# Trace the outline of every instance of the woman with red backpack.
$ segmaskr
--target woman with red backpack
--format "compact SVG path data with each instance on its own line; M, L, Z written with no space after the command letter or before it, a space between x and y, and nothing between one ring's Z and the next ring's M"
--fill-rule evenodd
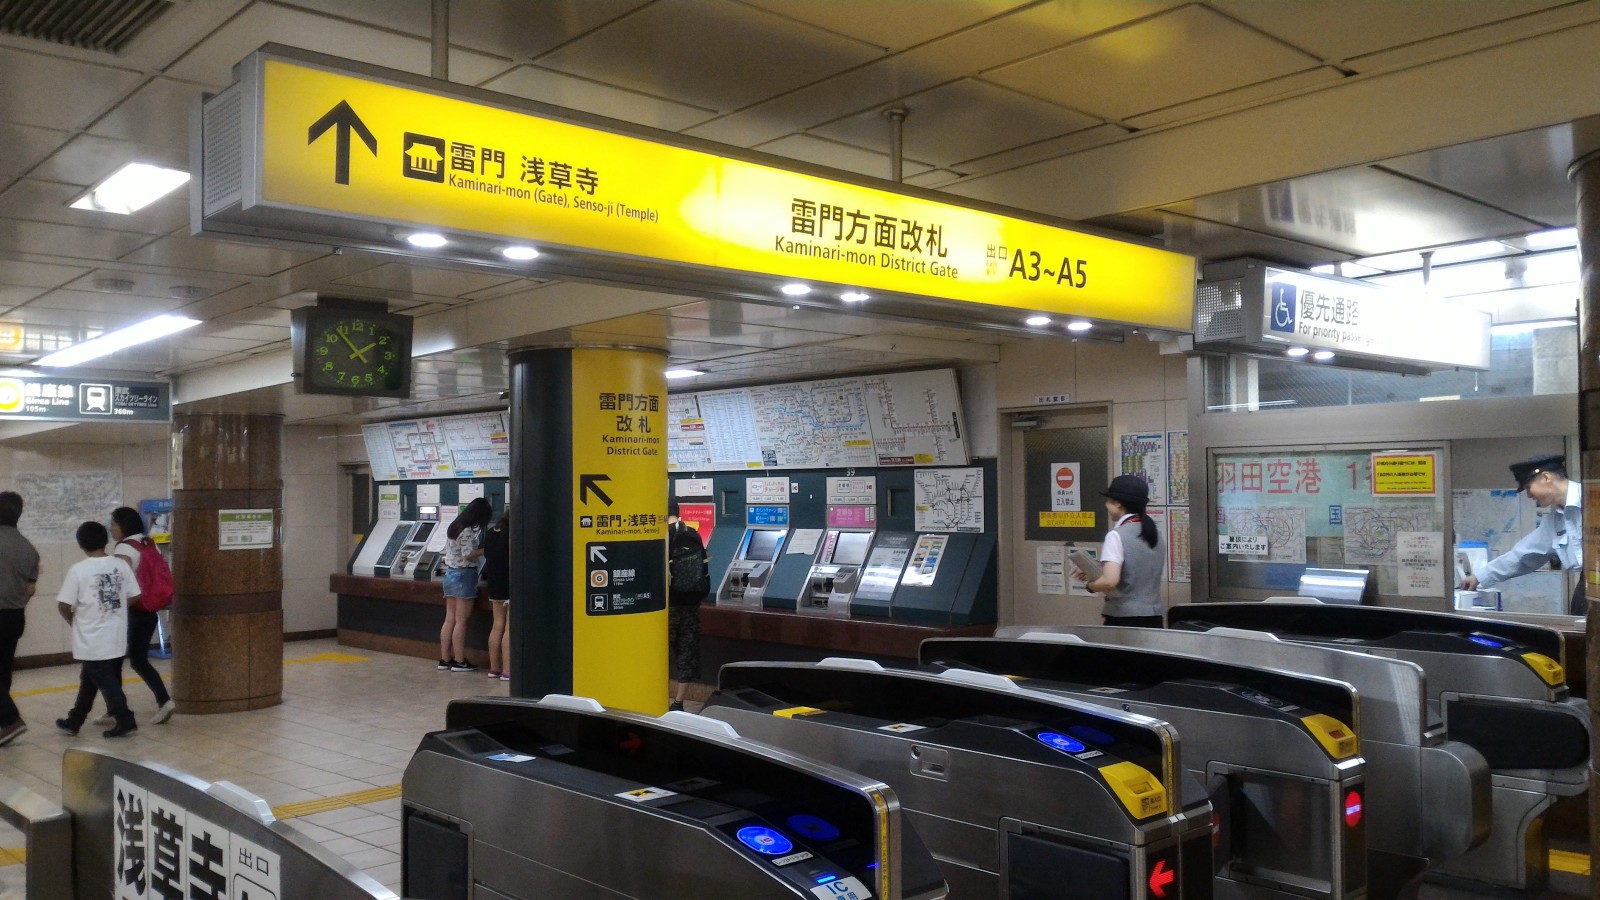
M134 572L142 593L129 604L127 662L143 679L154 695L159 708L151 720L154 725L169 721L176 709L160 673L148 660L150 644L158 623L158 610L171 603L172 581L170 570L156 545L146 534L141 513L129 507L119 507L112 512L110 533L115 545L114 553L125 560Z

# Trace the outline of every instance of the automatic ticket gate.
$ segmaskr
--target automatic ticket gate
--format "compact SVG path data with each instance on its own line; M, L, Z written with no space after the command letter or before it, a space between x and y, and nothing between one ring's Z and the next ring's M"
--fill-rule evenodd
M1175 733L1165 722L1020 688L1007 679L981 672L953 671L940 674L883 668L871 661L834 659L816 663L736 663L725 666L702 715L731 723L743 734L886 781L894 788L909 818L940 863L953 898L1077 899L1211 897L1211 810L1197 784L1185 791Z
M1569 697L1559 634L1534 626L1491 622L1474 617L1373 608L1270 603L1229 603L1174 607L1169 613L1172 627L1181 629L1246 628L1273 633L1283 640L1329 646L1414 662L1426 671L1431 711L1440 717L1448 736L1480 750L1493 772L1493 833L1482 848L1441 869L1441 874L1523 890L1542 890L1549 874L1542 816L1559 797L1581 795L1587 788L1589 754L1588 708Z
M1236 665L1315 675L1353 685L1360 698L1359 738L1365 769L1369 897L1394 898L1412 890L1414 880L1428 870L1463 856L1486 840L1491 830L1491 776L1488 764L1475 748L1446 738L1442 723L1429 720L1424 671L1414 663L1350 651L1283 642L1263 633L1198 632L1101 626L1015 626L998 629L995 637L1058 642L1074 640L1227 661Z
M746 740L725 724L674 711L659 719L605 709L593 700L552 695L539 701L493 698L452 701L445 730L426 735L402 778L403 895L414 900L457 898L609 900L628 898L793 898L937 900L948 895L937 866L907 823L893 789L879 782Z
M787 533L787 528L750 527L745 532L719 586L715 601L717 605L725 605L761 608L764 595Z
M1184 767L1206 787L1220 830L1213 851L1216 896L1231 898L1363 898L1367 896L1364 768L1354 724L1359 718L1357 692L1350 685L1317 677L1227 664L1199 658L1116 647L985 638L954 638L923 641L920 661L932 667L968 667L1013 677L1023 687L1143 714L1175 725L1182 741Z

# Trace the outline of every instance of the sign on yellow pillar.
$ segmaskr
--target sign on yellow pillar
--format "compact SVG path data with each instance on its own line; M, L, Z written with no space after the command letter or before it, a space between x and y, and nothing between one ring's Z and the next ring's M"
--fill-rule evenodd
M667 704L666 443L667 394L661 355L645 351L583 348L571 350L572 486L577 521L572 543L574 580L572 628L573 694L595 698L606 705L653 714L664 712Z

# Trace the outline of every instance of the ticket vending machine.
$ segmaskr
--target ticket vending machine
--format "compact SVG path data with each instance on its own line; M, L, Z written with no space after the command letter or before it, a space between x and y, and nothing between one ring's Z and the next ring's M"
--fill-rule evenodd
M421 506L418 511L418 520L411 534L401 548L390 570L391 577L422 580L431 579L438 550L432 548L433 536L444 532L439 521L439 508L435 506Z
M826 531L814 563L809 570L804 594L798 606L800 613L849 617L851 600L855 593L874 535L874 530L833 528Z
M849 900L940 900L949 894L940 872L890 785L742 737L725 723L676 711L659 718L606 709L590 699L552 695L538 701L495 698L451 701L444 730L423 737L402 781L402 893L415 900L574 898L589 900L732 900Z
M409 541L417 523L413 520L380 519L372 525L358 549L350 565L350 574L369 577L389 577L393 566L399 556L402 549Z
M788 528L751 527L746 529L717 593L717 605L752 607L760 608L772 570L788 533Z

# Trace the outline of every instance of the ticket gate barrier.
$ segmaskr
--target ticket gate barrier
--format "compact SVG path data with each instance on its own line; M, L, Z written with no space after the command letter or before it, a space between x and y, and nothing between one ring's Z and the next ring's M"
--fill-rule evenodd
M1223 660L1233 664L1315 675L1353 685L1360 698L1359 738L1365 762L1368 892L1372 898L1396 898L1414 889L1414 881L1428 870L1464 855L1488 839L1492 823L1491 770L1481 754L1469 745L1446 738L1443 724L1428 717L1424 671L1414 663L1338 649L1282 642L1260 632L1199 632L1103 626L1012 626L996 630L996 637L1059 642L1078 641Z
M416 900L552 898L741 898L937 900L948 895L937 866L906 820L893 789L877 781L742 738L727 724L679 712L656 718L606 709L591 699L552 695L536 701L496 697L451 702L444 730L424 736L402 779L403 893Z
M71 818L63 808L8 778L0 777L0 819L22 833L24 840L24 878L25 896L31 900L73 900L72 839ZM0 882L0 895L8 894L8 886Z
M1283 640L1335 647L1415 662L1426 671L1430 704L1442 719L1447 736L1479 749L1492 769L1493 831L1482 847L1441 869L1439 874L1521 890L1541 891L1548 880L1548 856L1542 817L1559 797L1579 796L1587 790L1590 739L1588 707L1568 695L1559 634L1547 629L1511 623L1493 623L1474 617L1369 608L1277 603L1226 603L1173 607L1168 613L1173 629L1247 628L1274 634Z
M79 898L152 897L311 898L318 900L397 900L397 895L337 855L275 818L265 801L228 782L208 783L158 763L135 761L97 749L68 748L62 760L62 804L71 820L71 872L73 895ZM30 878L28 897L49 898L51 894L36 894Z
M1366 898L1364 767L1354 723L1359 720L1357 691L1347 684L1317 677L1221 663L1206 659L1116 647L989 638L949 638L923 641L920 657L924 666L977 669L1011 677L1022 687L1142 714L1174 724L1182 740L1184 767L1206 787L1220 831L1213 852L1216 896L1228 898Z
M718 686L701 715L732 723L743 734L880 779L894 787L907 814L941 865L953 897L1046 900L1073 897L1165 899L1211 897L1211 809L1197 783L1183 784L1176 733L1168 724L1145 717L1021 688L1004 678L981 672L952 671L939 674L886 668L867 660L832 659L817 663L735 663L722 667Z

